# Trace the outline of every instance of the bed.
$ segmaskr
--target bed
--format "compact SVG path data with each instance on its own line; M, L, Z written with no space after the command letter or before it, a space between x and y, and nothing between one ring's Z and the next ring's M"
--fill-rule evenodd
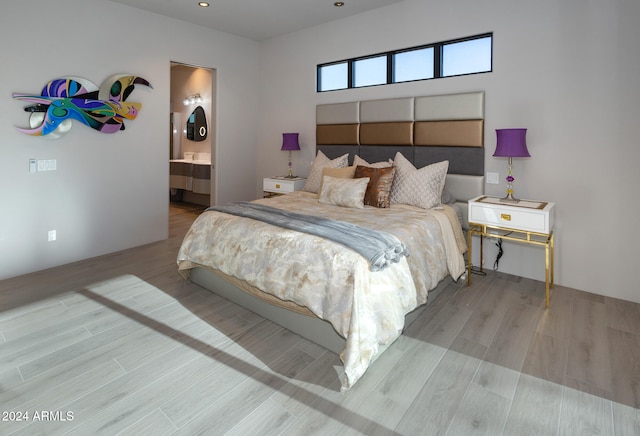
M343 391L351 388L375 360L421 312L436 293L464 274L466 201L483 193L484 151L484 92L468 93L319 105L316 111L317 154L303 190L282 196L257 200L250 203L215 207L198 217L185 237L177 258L179 272L186 278L340 355L345 370L341 377ZM349 225L355 231L365 231L367 240L382 237L404 247L380 265L354 247L346 247L339 237L332 240L315 233L274 225L271 220L244 214L247 209L259 209L260 213L283 213L292 223L314 217L322 223Z

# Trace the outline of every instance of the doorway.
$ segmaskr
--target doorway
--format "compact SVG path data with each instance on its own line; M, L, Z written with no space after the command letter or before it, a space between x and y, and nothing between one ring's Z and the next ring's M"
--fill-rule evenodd
M215 204L216 182L215 160L216 152L216 70L214 69L171 62L170 87L170 146L168 152L170 163L170 179L169 196L172 203L182 202L205 206Z

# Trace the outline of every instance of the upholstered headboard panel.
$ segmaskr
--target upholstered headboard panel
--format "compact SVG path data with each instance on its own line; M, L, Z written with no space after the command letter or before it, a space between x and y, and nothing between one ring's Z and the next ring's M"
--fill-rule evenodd
M360 102L360 145L408 145L413 145L414 98L398 98L396 99L374 100Z
M419 146L455 146L478 147L483 147L483 139L484 135L483 126L483 120L449 120L445 121L416 121L415 126L414 145Z
M466 93L377 100L332 104L318 105L316 112L316 148L332 159L348 153L350 164L356 154L370 163L393 159L398 151L418 168L445 160L449 160L449 170L444 188L455 197L463 217L463 228L467 227L467 212L466 201L484 193L484 91Z
M316 109L316 143L327 145L359 145L360 110L360 106L359 102L344 103L327 105L319 105Z
M484 176L484 91L466 93L374 100L334 104L318 105L316 113L316 147L331 158L349 152L351 162L355 154L371 162L393 158L399 150L417 167L444 160L450 161L449 173Z
M359 124L332 124L330 125L318 125L316 129L316 142L320 144L329 145L359 145Z

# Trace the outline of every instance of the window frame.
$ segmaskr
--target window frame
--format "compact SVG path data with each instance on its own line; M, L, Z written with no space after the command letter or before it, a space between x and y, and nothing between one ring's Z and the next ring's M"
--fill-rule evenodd
M485 34L477 35L472 37L468 37L439 43L439 65L440 67L439 78L454 77L478 74L480 74L494 71L493 70L493 32ZM491 39L490 44L491 44L490 53L490 66L489 70L485 71L481 71L468 73L464 73L444 76L442 70L444 66L442 58L444 47L448 45L452 45L460 43L483 39L488 37L492 38Z
M384 53L381 55L373 55L354 59L349 63L352 65L351 82L353 84L353 88L360 88L364 87L384 85L389 83L389 58L388 54ZM383 83L379 83L367 85L362 85L358 86L355 84L356 80L356 76L357 72L356 63L369 60L377 59L379 58L385 58L385 73L386 77Z
M414 82L412 81L430 80L436 78L435 71L435 67L436 65L435 61L437 57L435 53L436 49L433 44L429 44L431 45L427 45L398 50L391 52L389 57L388 74L388 84ZM432 49L433 55L433 65L434 69L431 73L431 77L427 77L423 79L418 79L398 81L395 78L395 56L401 54L402 54L414 51L426 50L427 49Z
M319 64L316 69L316 90L318 93L385 85L446 78L488 73L493 72L493 32L487 32L485 33L449 40L373 54ZM491 38L490 43L490 70L443 76L443 69L443 58L442 54L445 46L458 43L476 40L486 38ZM400 81L395 81L394 76L394 56L397 54L425 49L433 48L433 75L429 78ZM386 81L383 83L359 86L355 86L355 70L354 66L356 62L373 58L386 57ZM324 90L321 89L322 68L343 63L347 63L347 87Z

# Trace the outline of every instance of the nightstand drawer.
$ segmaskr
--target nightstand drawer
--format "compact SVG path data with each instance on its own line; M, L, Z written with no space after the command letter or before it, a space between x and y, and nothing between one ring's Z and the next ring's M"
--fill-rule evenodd
M533 232L549 234L553 227L554 219L554 203L538 202L522 201L515 205L511 205L500 203L499 199L495 199L490 197L480 197L469 202L469 222Z
M289 193L302 189L304 187L305 179L303 178L288 179L282 178L265 178L263 181L263 189L265 192L282 193L282 194Z

